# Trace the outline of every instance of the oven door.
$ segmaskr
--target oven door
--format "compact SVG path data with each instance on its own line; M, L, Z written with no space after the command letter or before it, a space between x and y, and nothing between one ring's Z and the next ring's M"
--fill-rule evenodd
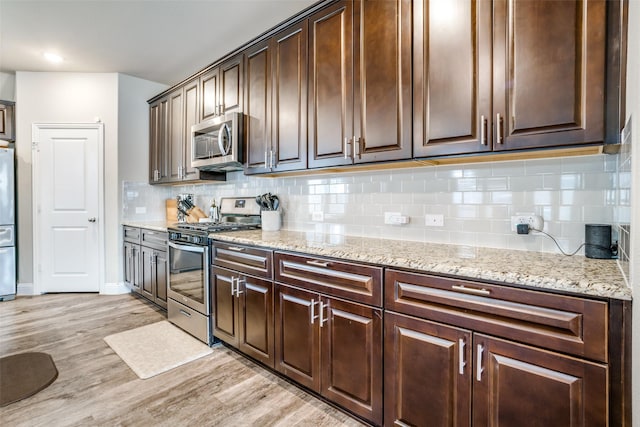
M169 248L169 274L168 297L185 305L207 316L210 314L209 305L209 282L208 259L208 246L200 246L179 244L170 241L168 244Z

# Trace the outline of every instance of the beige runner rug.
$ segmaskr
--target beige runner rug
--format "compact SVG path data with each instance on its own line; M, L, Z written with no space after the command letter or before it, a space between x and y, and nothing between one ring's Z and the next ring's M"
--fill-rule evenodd
M156 323L108 336L103 339L125 363L143 380L154 376L209 354L213 352L211 348L167 321L161 321Z

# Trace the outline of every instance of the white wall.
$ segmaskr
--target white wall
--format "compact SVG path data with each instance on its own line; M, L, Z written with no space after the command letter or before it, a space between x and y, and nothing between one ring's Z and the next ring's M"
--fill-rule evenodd
M15 101L15 74L12 73L0 72L0 100L9 101Z
M627 117L632 117L632 186L631 239L630 275L635 297L640 296L640 86L638 79L640 72L640 28L637 24L640 20L640 1L629 1L628 52L627 77L627 102L626 109ZM640 307L634 303L632 327L633 335L632 352L633 356L632 375L633 400L632 404L633 412L633 426L640 426Z

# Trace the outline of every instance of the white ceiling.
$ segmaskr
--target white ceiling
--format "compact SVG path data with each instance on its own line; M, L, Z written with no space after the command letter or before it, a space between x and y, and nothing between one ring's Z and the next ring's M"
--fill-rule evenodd
M24 71L109 72L118 72L169 85L173 85L250 40L316 2L316 0L120 0L0 0L0 71L9 72ZM65 59L61 64L50 64L42 57L45 51L54 51Z

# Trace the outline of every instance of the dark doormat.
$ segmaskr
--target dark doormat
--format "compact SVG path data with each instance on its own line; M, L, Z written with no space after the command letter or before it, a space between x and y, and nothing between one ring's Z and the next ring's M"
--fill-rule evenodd
M0 408L33 395L42 390L54 382L58 375L58 372L51 356L45 353L30 352L28 353L22 353L0 358Z

